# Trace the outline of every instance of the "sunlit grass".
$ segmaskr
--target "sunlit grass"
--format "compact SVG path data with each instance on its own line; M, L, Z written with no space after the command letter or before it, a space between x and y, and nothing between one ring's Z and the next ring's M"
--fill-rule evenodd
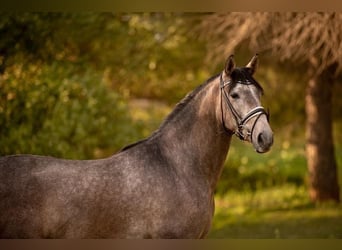
M247 191L243 192L228 192L225 196L216 196L216 209L212 229L208 238L342 238L342 205L330 204L313 205L310 201L305 188L292 185L284 185L284 186L258 190L254 192Z

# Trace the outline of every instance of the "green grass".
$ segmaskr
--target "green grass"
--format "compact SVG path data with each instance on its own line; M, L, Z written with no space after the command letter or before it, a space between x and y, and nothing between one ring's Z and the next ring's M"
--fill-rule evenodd
M235 191L229 192L225 195L216 197L216 209L212 227L208 238L258 238L262 239L269 238L342 238L342 206L336 204L328 203L317 205L311 204L306 190L303 186L299 187L292 185L285 185L283 186L259 190L255 192L246 191L242 192Z
M231 190L254 190L276 186L279 186L290 183L297 185L305 185L307 178L307 171L304 145L302 140L292 141L279 139L279 135L278 135L270 152L263 154L256 153L251 144L246 142L242 142L234 136L221 177L218 183L216 192L219 194L223 194Z
M269 153L262 155L255 153L251 145L233 139L223 174L218 184L219 191L216 196L216 209L212 227L208 238L255 238L259 239L278 238L342 238L342 204L337 205L332 203L314 204L310 201L307 188L307 171L305 155L304 136L292 137L286 137L283 133L279 133L276 138L275 143ZM342 198L342 143L338 136L335 136L335 149Z

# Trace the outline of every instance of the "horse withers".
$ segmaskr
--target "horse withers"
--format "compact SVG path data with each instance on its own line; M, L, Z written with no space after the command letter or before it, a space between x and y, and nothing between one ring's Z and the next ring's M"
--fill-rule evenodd
M257 152L263 153L269 150L273 142L273 134L268 121L268 114L260 104L262 89L258 82L253 78L258 59L256 54L246 67L236 68L233 56L228 57L224 70L219 74L212 77L189 94L180 102L157 130L148 138L127 146L117 153L108 158L96 160L69 160L43 156L27 155L4 156L0 158L0 238L203 238L208 234L214 211L214 191L222 170L228 151L232 135L236 134L242 140L250 141Z

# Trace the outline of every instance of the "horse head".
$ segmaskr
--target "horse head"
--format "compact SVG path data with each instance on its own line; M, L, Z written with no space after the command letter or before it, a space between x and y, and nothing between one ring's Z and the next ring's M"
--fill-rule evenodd
M236 134L240 139L251 142L258 153L263 153L268 151L271 147L273 143L273 133L269 124L269 114L261 105L260 99L263 93L263 90L261 86L253 77L258 65L258 56L257 53L245 67L236 67L235 64L233 55L229 56L224 69L220 76L221 101L222 121L224 128L229 132Z

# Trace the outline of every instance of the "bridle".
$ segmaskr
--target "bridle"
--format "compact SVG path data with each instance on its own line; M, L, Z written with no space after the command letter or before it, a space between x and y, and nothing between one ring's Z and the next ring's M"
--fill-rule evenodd
M221 105L222 121L223 127L226 132L230 134L231 134L232 131L239 139L243 140L247 140L250 135L251 142L253 137L252 137L255 126L257 122L261 115L266 115L268 121L269 119L269 112L265 110L262 106L258 106L252 109L243 117L239 114L233 106L229 99L228 94L225 89L225 87L231 85L231 80L230 80L224 83L222 74L221 72L220 79ZM229 130L226 126L224 120L223 114L222 99L222 93L224 94L225 100L226 103L231 112L232 113L237 125L237 129L234 131ZM249 131L244 135L243 131L246 124L249 120L253 118L253 117L257 117L254 122L252 126L252 129ZM239 82L237 83L241 83L243 82Z

